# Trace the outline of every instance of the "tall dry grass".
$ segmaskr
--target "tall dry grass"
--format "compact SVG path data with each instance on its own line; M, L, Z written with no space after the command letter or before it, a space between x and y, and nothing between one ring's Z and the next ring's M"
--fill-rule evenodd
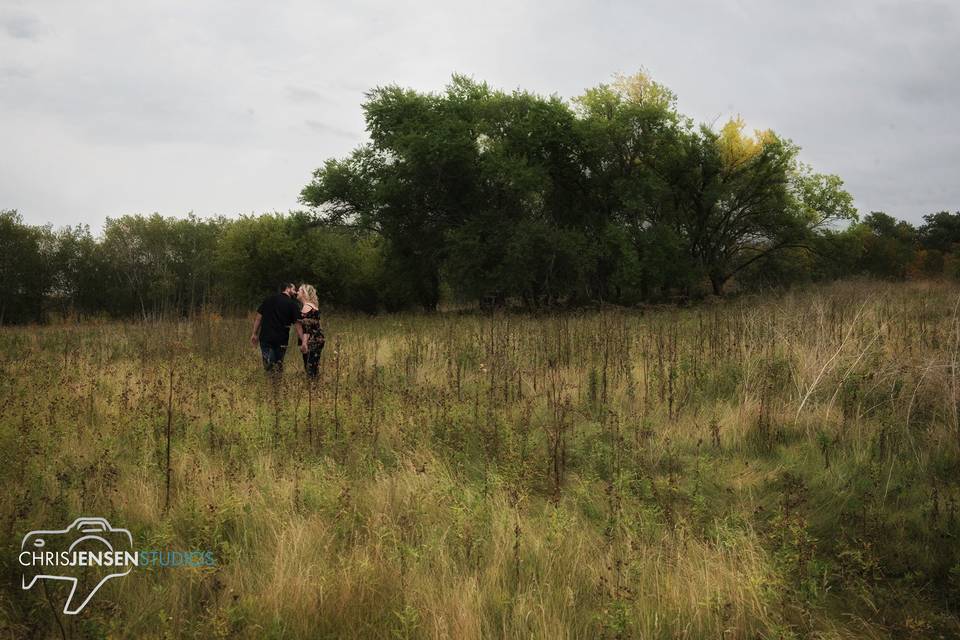
M676 638L945 637L959 633L960 573L957 515L960 432L957 372L960 290L955 285L848 282L771 297L744 298L690 309L604 310L548 316L468 315L332 316L321 378L311 389L291 352L282 384L274 389L259 370L258 355L246 344L247 322L214 317L155 324L90 323L0 330L0 418L2 561L1 629L14 637L90 637ZM40 589L19 590L18 541L27 530L64 525L80 515L100 515L132 531L139 549L212 549L216 567L143 569L107 584L79 616L57 615ZM54 583L51 600L65 596Z

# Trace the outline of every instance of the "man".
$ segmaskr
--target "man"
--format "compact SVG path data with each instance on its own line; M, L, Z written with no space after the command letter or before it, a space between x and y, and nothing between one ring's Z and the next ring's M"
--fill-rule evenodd
M258 308L254 321L252 334L250 338L251 344L260 346L264 368L268 372L274 372L278 375L282 374L283 361L289 339L290 324L295 325L301 352L306 353L308 347L300 320L300 307L295 300L297 288L293 283L283 283L280 287L280 292L265 299Z

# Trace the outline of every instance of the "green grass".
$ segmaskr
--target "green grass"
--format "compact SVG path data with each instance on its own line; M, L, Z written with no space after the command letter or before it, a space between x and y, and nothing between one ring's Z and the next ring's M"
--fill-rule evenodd
M321 379L311 390L294 351L282 384L275 390L264 380L246 321L213 317L153 324L93 323L0 329L0 526L4 528L0 628L6 638L37 638L86 637L409 638L755 638L954 637L960 633L960 534L958 288L947 284L886 285L859 282L685 310L609 310L552 316L472 315L330 316ZM142 569L107 583L79 616L63 616L61 582L44 589L20 590L19 540L29 530L64 526L80 515L98 515L132 531L136 548L211 549L218 560L214 568ZM170 495L166 493L168 408L170 439Z

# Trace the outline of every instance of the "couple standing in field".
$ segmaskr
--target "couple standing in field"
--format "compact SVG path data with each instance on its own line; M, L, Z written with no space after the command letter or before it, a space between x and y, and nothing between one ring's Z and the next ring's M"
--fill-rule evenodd
M316 291L312 285L306 284L297 285L285 282L279 287L280 292L265 299L257 309L250 340L253 345L260 347L264 369L277 375L282 374L283 361L289 340L290 325L295 326L299 348L302 353L305 371L308 377L313 378L318 375L320 358L325 341L320 324L320 316Z

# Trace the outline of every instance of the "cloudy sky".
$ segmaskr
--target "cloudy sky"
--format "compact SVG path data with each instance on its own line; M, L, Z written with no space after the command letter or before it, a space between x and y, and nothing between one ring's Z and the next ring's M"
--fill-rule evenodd
M440 90L456 71L505 89L521 88L570 98L618 73L644 68L678 94L681 111L709 124L740 113L751 128L772 128L802 146L802 158L820 171L840 174L863 212L880 209L915 222L930 211L960 209L960 14L957 2L711 0L523 2L519 0L290 2L136 0L118 1L0 0L0 208L17 208L29 223L86 224L98 230L106 217L130 213L229 215L296 208L298 192L325 158L343 155L366 138L360 108L366 89L394 82L421 90Z

